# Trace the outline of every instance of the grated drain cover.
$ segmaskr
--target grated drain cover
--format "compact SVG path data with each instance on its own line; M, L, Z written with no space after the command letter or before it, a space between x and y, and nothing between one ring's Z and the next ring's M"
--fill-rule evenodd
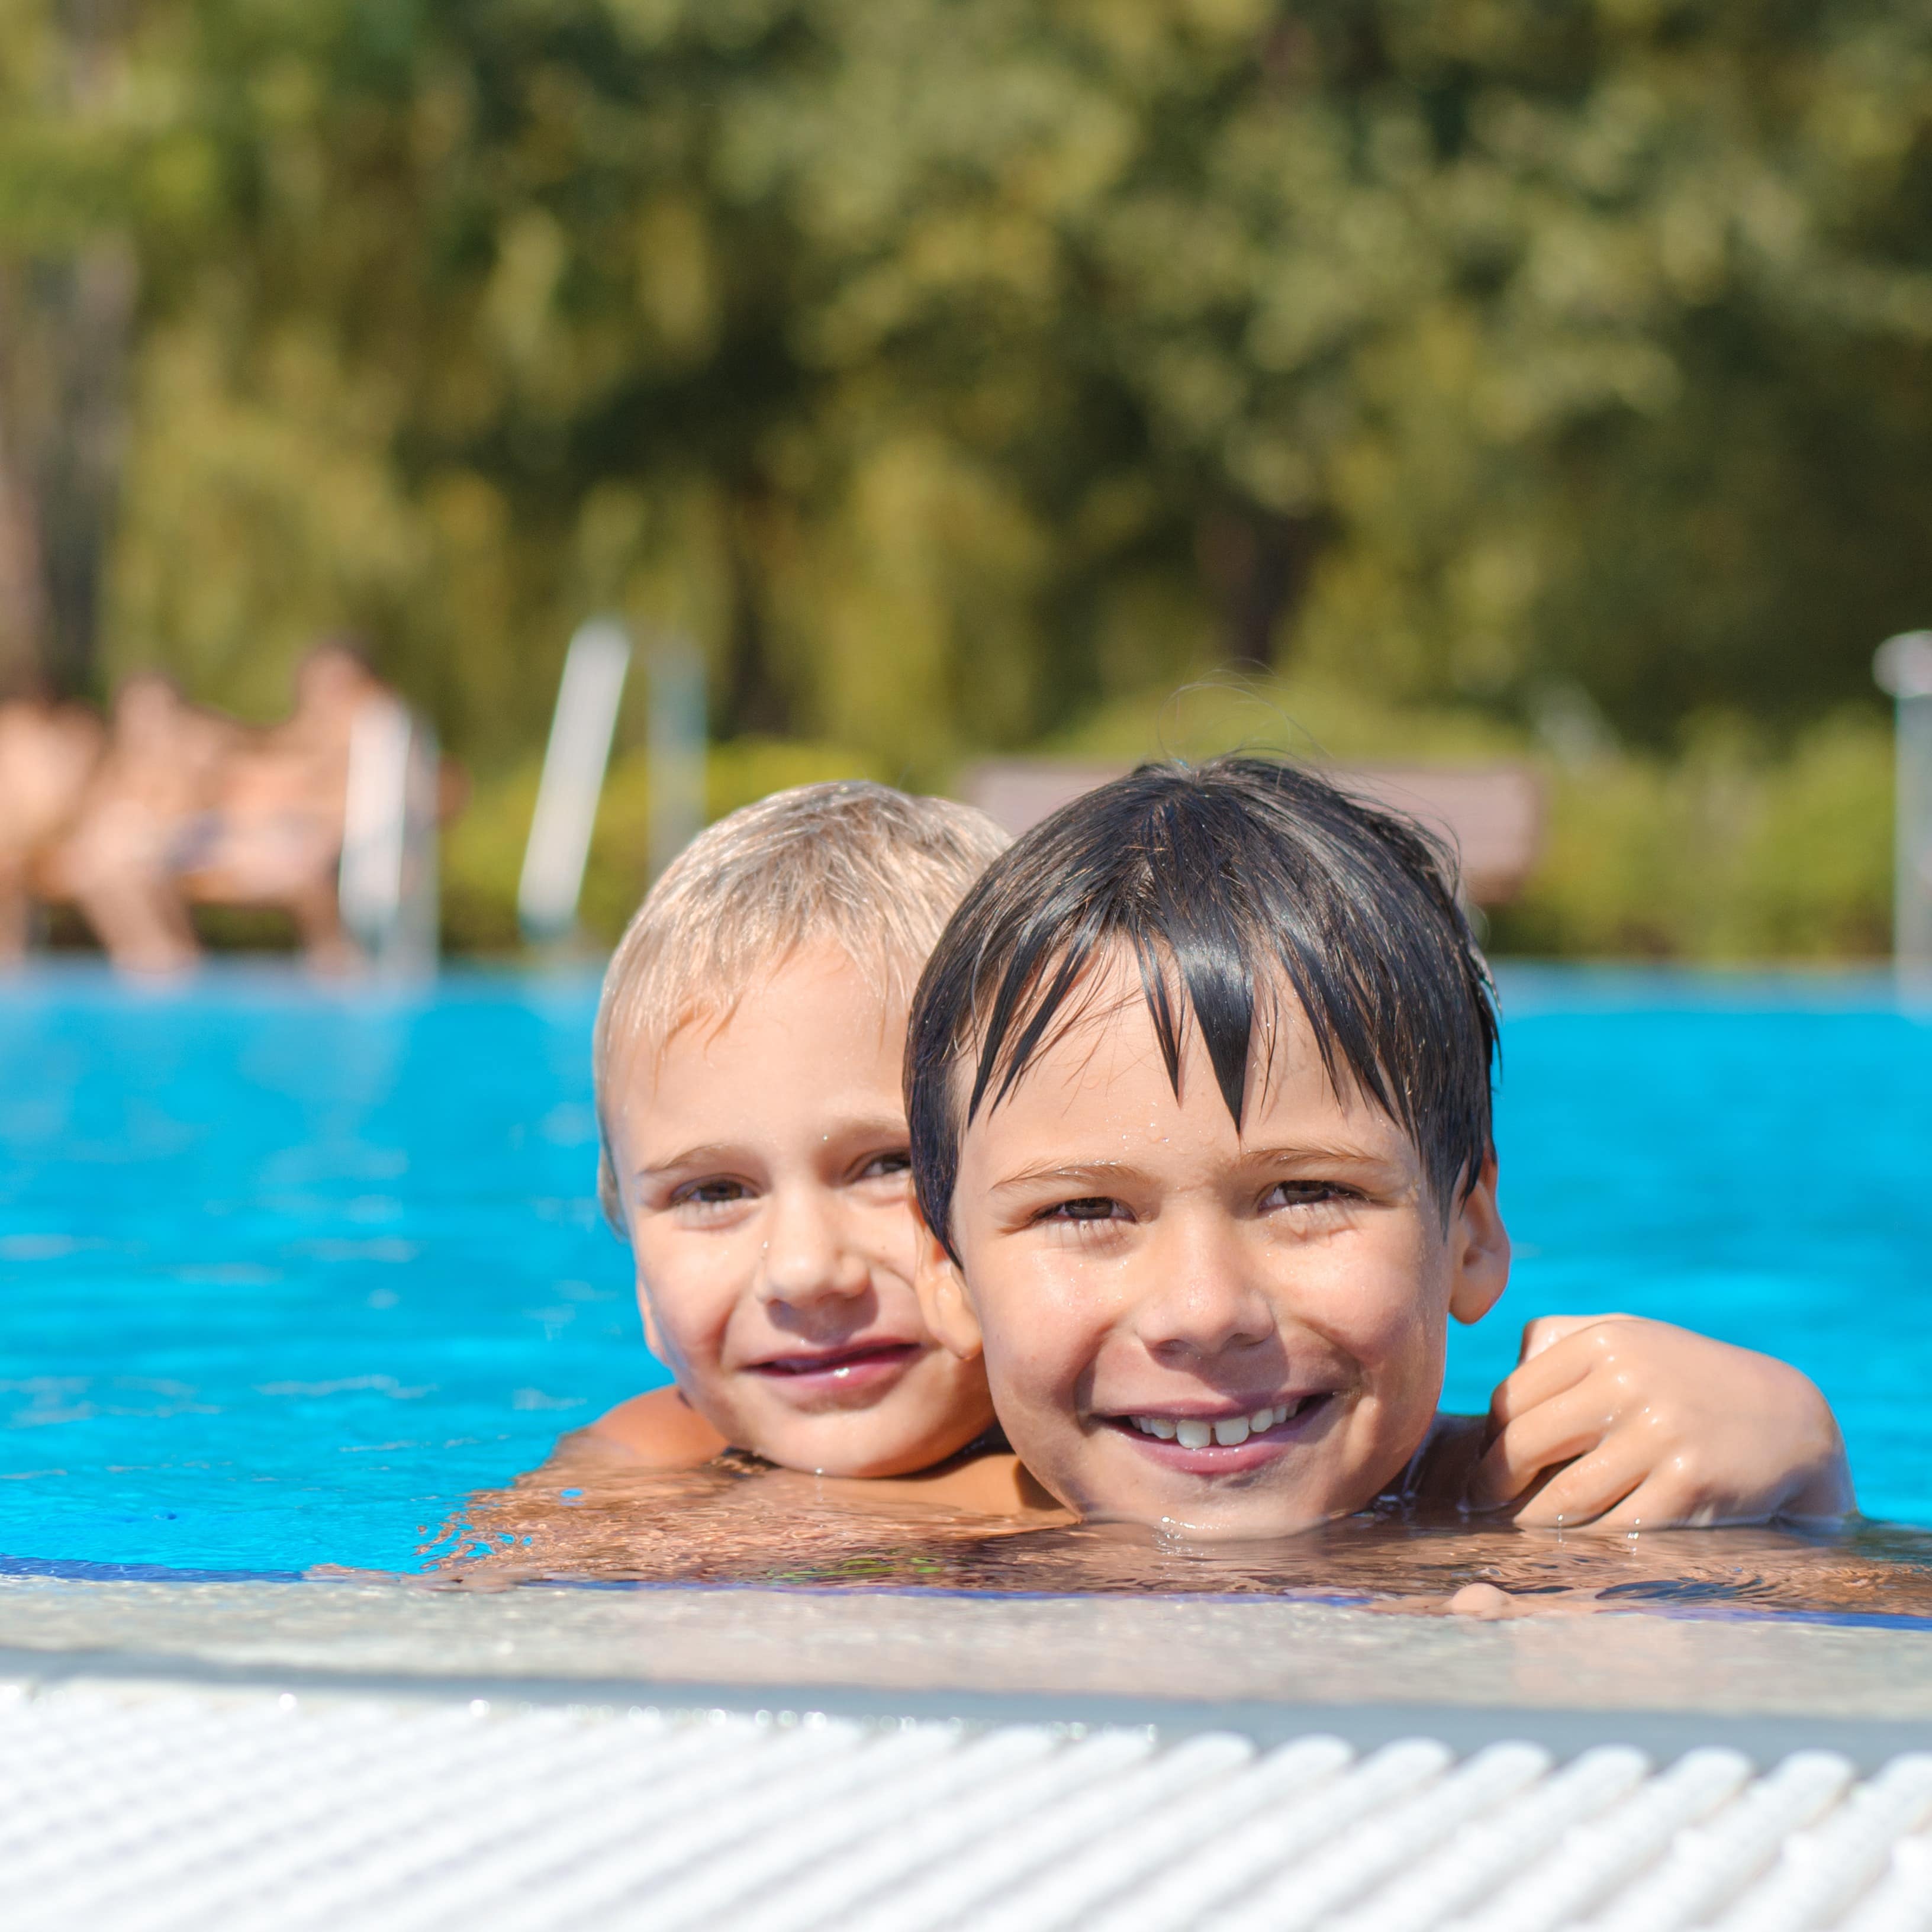
M1228 1732L1164 1739L1150 1730L580 1708L75 1681L0 1691L0 1918L10 1928L479 1928L507 1932L598 1927L901 1932L951 1926L1022 1932L1088 1925L1348 1932L1658 1932L1707 1926L1732 1932L1900 1932L1932 1927L1932 1754L1897 1756L1867 1779L1832 1752L1796 1751L1761 1773L1734 1750L1700 1747L1661 1764L1624 1745L1599 1745L1563 1760L1535 1744L1502 1742L1462 1756L1424 1736L1364 1750L1314 1734L1266 1750Z

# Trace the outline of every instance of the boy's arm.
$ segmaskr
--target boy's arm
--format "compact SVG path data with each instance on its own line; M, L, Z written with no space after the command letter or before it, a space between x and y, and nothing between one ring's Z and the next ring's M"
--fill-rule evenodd
M675 1386L646 1391L616 1406L583 1431L580 1439L624 1452L627 1460L649 1467L666 1469L698 1467L732 1446L687 1402Z
M1843 1517L1856 1507L1842 1438L1829 1406L1814 1384L1786 1364L1656 1321L1612 1315L1599 1318L1544 1318L1526 1325L1520 1363L1492 1399L1489 1443L1468 1481L1468 1506L1479 1511L1503 1508L1524 1496L1546 1472L1556 1472L1514 1512L1519 1525L1551 1527L1582 1525L1620 1530Z

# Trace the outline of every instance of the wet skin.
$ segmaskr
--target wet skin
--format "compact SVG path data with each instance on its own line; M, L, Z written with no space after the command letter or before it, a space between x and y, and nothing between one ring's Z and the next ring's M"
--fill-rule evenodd
M596 1426L600 1436L659 1463L687 1464L730 1444L792 1469L844 1476L898 1476L944 1462L988 1430L993 1416L981 1366L941 1346L924 1323L912 1281L919 1235L910 1198L907 1126L898 1077L906 1016L837 947L820 944L795 952L752 987L723 1024L682 1028L656 1057L640 1052L621 1072L610 1126L647 1339L680 1385L623 1406Z
M657 1062L621 1069L614 1126L647 1333L685 1388L652 1390L612 1410L590 1432L640 1468L695 1469L731 1445L806 1473L902 1478L933 1504L983 1510L1028 1480L1009 1456L959 1456L992 1419L982 1348L1002 1379L1012 1434L1051 1466L1040 1472L1076 1509L1204 1536L1277 1537L1360 1506L1399 1474L1428 1430L1441 1376L1444 1310L1473 1319L1499 1292L1508 1259L1489 1172L1447 1221L1427 1198L1413 1148L1377 1110L1330 1092L1298 1010L1239 1136L1192 1046L1178 1102L1156 1058L1137 986L1105 1001L968 1140L955 1230L986 1259L988 1306L1006 1298L989 1340L970 1293L914 1218L896 1071L903 1012L890 1010L840 952L825 948L785 962L718 1028L686 1029ZM1613 1528L1838 1516L1852 1507L1841 1439L1821 1394L1785 1365L1658 1323L1617 1316L1532 1322L1521 1367L1498 1390L1490 1418L1438 1429L1403 1486L1428 1508L1507 1510L1518 1522ZM983 1227L967 1196L994 1155L1020 1163ZM1072 1454L1054 1423L1056 1372L1082 1436ZM920 1268L946 1351L914 1305L910 1279ZM1088 1138L1085 1154L1057 1150L1067 1121Z
M1417 1150L1397 1125L1352 1090L1335 1090L1300 1009L1285 1002L1251 1060L1242 1125L1235 1126L1192 1029L1184 1043L1178 1096L1168 1076L1137 977L1115 964L1096 982L1088 1010L964 1135L951 1226L957 1262L928 1234L920 1252L920 1287L928 1322L964 1359L983 1358L995 1403L1012 1448L1046 1488L1081 1515L1145 1523L1194 1538L1279 1537L1360 1509L1396 1480L1428 1433L1442 1386L1447 1318L1478 1319L1503 1290L1510 1258L1490 1163L1446 1214L1428 1191Z
M1868 1525L1820 1533L1750 1528L1616 1535L1523 1531L1427 1504L1370 1510L1290 1538L1194 1543L1133 1526L1076 1523L1030 1486L1010 1456L985 1456L947 1466L938 1476L874 1482L818 1479L727 1456L691 1468L652 1468L588 1431L566 1438L550 1462L508 1490L478 1494L439 1542L432 1586L490 1588L551 1579L943 1588L979 1592L1307 1594L1392 1611L1493 1616L1730 1606L1877 1612L1932 1620L1932 1534Z

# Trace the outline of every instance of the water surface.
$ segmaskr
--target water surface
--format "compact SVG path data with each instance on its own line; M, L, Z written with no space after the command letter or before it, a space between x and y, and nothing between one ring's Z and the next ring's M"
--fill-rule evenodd
M566 1431L662 1376L643 1348L624 1252L598 1218L588 1054L591 980L453 974L430 995L320 990L279 970L218 970L182 990L133 994L94 970L69 968L0 985L0 1550L26 1564L298 1575L318 1564L450 1577L448 1526L475 1492L497 1498ZM1868 1515L1932 1526L1924 1389L1932 1364L1932 1027L1876 981L1540 971L1505 976L1504 1078L1498 1118L1504 1204L1520 1258L1510 1292L1487 1322L1452 1337L1448 1406L1480 1408L1532 1314L1624 1310L1678 1322L1792 1359L1823 1386L1843 1421ZM1176 1552L1112 1534L950 1522L918 1527L794 1498L781 1514L732 1475L662 1495L544 1502L560 1524L530 1561L556 1574L945 1582L959 1588L1304 1588L1350 1597L1409 1578L1422 1595L1498 1564L1524 1588L1565 1578L1658 1593L1898 1612L1919 1602L1924 1545L1904 1530L1823 1544L1753 1531L1696 1539L1424 1538L1367 1520L1247 1557ZM700 1522L722 1509L739 1540L728 1562Z

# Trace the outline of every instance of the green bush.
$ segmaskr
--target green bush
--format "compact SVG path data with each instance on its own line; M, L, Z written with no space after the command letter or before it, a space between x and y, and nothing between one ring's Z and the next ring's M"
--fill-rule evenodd
M1636 957L1715 963L1769 959L1846 960L1880 956L1889 947L1892 796L1891 734L1868 712L1847 712L1822 720L1780 755L1766 752L1732 722L1707 724L1674 763L1612 754L1552 775L1549 842L1526 892L1492 916L1492 949L1553 956Z
M1124 762L1160 755L1198 759L1235 748L1279 752L1310 760L1472 761L1523 755L1529 747L1526 734L1497 717L1472 709L1400 706L1377 699L1358 684L1317 675L1246 678L1221 673L1168 693L1139 694L1104 706L1076 726L1036 747L1040 755Z
M1304 758L1360 762L1528 760L1542 772L1550 803L1546 844L1524 892L1491 914L1490 947L1498 954L1724 962L1772 959L1851 960L1882 956L1889 946L1892 804L1892 734L1873 711L1855 709L1828 716L1776 749L1734 716L1711 716L1692 727L1674 759L1644 755L1588 742L1559 760L1503 720L1472 710L1394 706L1377 700L1358 685L1306 674L1259 680L1214 678L1168 697L1119 700L1040 748L1045 755L1115 761L1166 754L1197 758L1240 746L1281 750Z
M1544 850L1522 896L1491 913L1490 946L1497 954L1718 963L1775 959L1840 961L1876 958L1888 947L1892 885L1892 741L1888 728L1869 711L1826 717L1783 750L1768 746L1734 718L1703 721L1672 760L1606 748L1564 763L1532 748L1523 735L1478 713L1388 708L1346 687L1306 680L1198 686L1163 702L1120 703L1037 748L1040 756L1114 762L1166 753L1198 758L1239 745L1359 760L1526 759L1542 771L1550 804ZM519 945L514 899L538 777L533 762L482 784L444 844L445 943L457 952L505 952ZM580 905L586 938L612 943L636 906L648 878L649 763L635 752L614 761L599 811ZM890 776L864 753L834 744L745 737L712 748L706 764L707 813L712 819L778 788L824 778Z

